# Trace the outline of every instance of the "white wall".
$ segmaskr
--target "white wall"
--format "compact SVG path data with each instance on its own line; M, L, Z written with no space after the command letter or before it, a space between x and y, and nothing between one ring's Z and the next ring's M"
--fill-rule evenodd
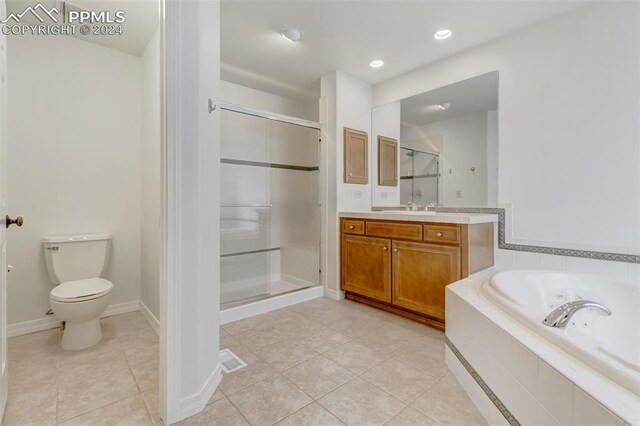
M400 203L400 179L396 187L378 185L378 147L377 136L384 136L398 140L398 153L397 157L398 171L400 164L400 152L399 152L401 137L401 103L398 101L389 104L376 107L372 110L371 143L371 160L370 167L373 193L372 194L372 206L398 206Z
M140 160L141 111L140 106L142 79L140 58L69 37L19 36L9 38L8 47L9 109L8 155L10 159L8 174L11 212L25 216L25 225L9 232L8 260L15 268L9 277L8 294L8 324L43 318L49 307L49 293L52 287L47 276L42 243L42 236L104 232L112 232L113 240L110 264L106 276L116 286L110 297L110 304L138 300L140 293Z
M438 149L440 156L440 162L442 197L439 201L447 206L487 206L487 112L478 112L420 126L402 125L402 146L429 152L434 152L429 141L442 134L443 141L442 148ZM476 171L471 171L472 166Z
M498 111L487 111L487 150L486 154L487 162L487 206L498 206L498 188L499 176L498 168L499 146L498 123Z
M328 296L340 299L339 280L339 245L338 212L355 211L370 211L372 204L372 193L371 189L372 169L369 170L369 183L365 185L345 184L343 177L344 160L343 155L343 128L347 127L365 131L369 134L369 146L371 146L371 86L349 75L339 72L333 72L321 78L320 122L323 130L323 139L321 159L324 165L321 174L321 191L325 200L323 215L326 219L323 231L325 244L322 257L323 261L322 268ZM368 153L371 159L371 148Z
M160 373L160 395L166 395L166 399L160 401L160 411L166 424L171 424L203 410L223 376L219 361L220 215L219 183L220 179L220 107L211 112L206 107L209 100L219 103L220 58L220 2L210 1L165 1L166 105L166 228L166 258L167 284L161 288L161 343L167 351L161 351L161 366L165 361L168 368Z
M221 100L226 102L269 112L282 114L314 121L318 121L318 102L306 103L276 95L230 82L220 80Z
M499 203L513 203L513 232L517 241L552 245L557 242L588 248L640 253L640 179L639 160L640 72L640 4L636 2L590 2L576 10L374 86L374 105L381 105L495 70L499 70Z
M160 32L158 28L149 42L142 57L142 129L141 152L141 288L140 299L156 318L159 319L159 276L160 268L159 261L161 237L160 220L161 210L161 114L160 75Z
M336 132L335 136L336 144L336 174L338 181L337 199L338 211L370 211L372 204L372 183L375 179L373 170L370 164L368 184L364 185L343 183L344 165L344 150L343 129L346 127L367 132L369 139L369 159L371 159L371 139L371 115L372 89L370 85L347 74L336 72Z

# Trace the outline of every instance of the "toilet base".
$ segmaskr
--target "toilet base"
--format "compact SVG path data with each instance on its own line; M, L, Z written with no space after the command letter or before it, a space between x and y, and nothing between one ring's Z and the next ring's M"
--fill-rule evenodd
M66 321L61 344L62 350L80 350L88 348L100 342L103 338L99 316L95 318L84 322L77 323L73 323Z

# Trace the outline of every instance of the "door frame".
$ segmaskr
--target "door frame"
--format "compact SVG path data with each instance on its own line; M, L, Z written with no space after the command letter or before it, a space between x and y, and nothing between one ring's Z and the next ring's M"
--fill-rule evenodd
M161 0L161 29L162 169L161 174L162 190L160 282L160 414L166 425L170 425L203 410L221 381L222 371L219 361L219 203L219 122L220 110L217 106L219 90L219 0Z

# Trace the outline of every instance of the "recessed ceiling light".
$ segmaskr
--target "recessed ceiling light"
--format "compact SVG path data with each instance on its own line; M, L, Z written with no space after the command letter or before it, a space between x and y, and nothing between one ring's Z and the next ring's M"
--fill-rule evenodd
M443 103L445 104L440 104L436 105L437 108L444 111L449 109L451 105L450 103Z
M282 37L287 40L295 43L296 42L300 41L303 37L303 33L301 30L294 28L287 28L281 31L281 33Z
M384 61L379 59L375 59L377 60L372 60L369 65L373 68L378 68L384 65Z
M443 40L449 38L452 34L452 32L448 29L443 29L434 33L434 38L437 40Z

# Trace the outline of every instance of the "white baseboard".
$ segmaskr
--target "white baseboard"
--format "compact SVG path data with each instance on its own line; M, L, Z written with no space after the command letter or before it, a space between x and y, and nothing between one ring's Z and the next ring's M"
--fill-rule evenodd
M344 291L325 288L324 295L326 297L335 300L342 300L346 297Z
M59 327L61 325L61 321L54 315L34 320L13 324L7 326L7 335L9 338L22 335L55 328ZM102 314L101 318L139 310L139 301L132 301L117 304L109 305Z
M180 403L179 412L179 421L201 412L206 406L222 380L222 366L220 362L218 364L199 392L183 399Z
M155 316L144 303L141 299L139 302L139 309L141 313L145 318L149 324L153 329L158 336L160 332L159 326L160 328L159 320Z
M301 290L277 296L236 307L223 310L220 313L221 324L224 324L271 311L295 304L321 297L323 296L323 286L317 286L310 288Z
M139 301L134 301L126 302L117 304L109 305L106 309L101 315L101 318L109 317L110 316L117 315L125 313L132 312L139 310Z

